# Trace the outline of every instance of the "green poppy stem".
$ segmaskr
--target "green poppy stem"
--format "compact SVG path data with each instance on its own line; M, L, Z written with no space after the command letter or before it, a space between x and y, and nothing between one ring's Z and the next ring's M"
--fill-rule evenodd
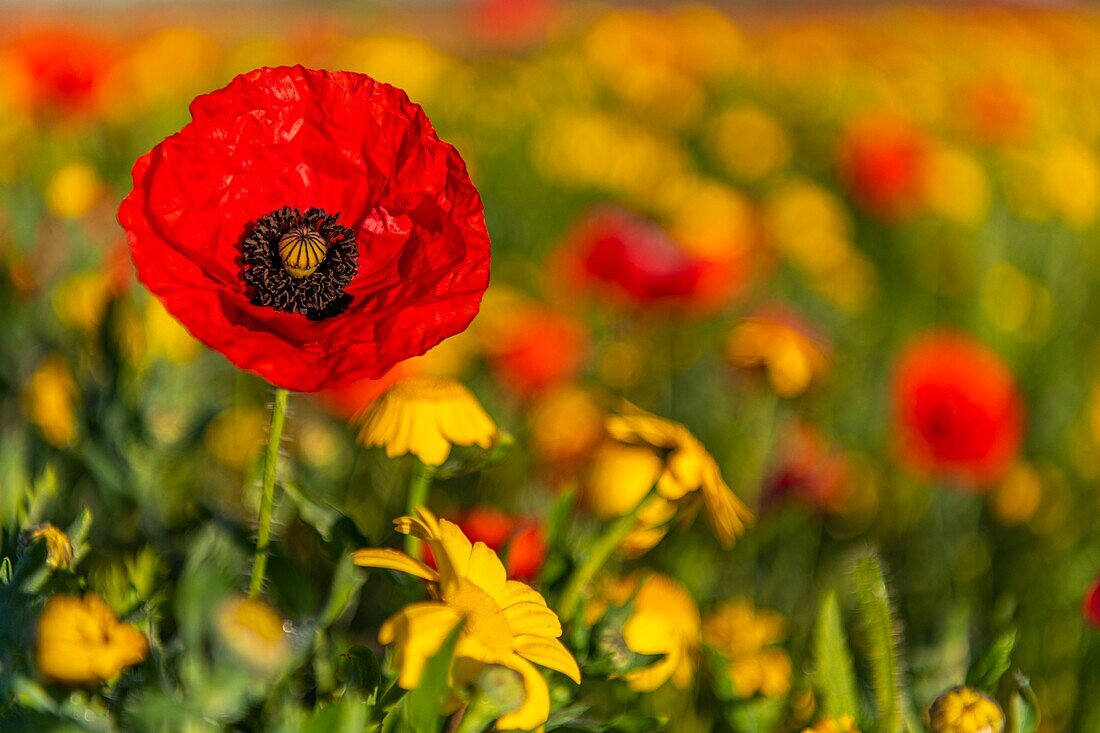
M277 388L273 405L263 472L261 501L259 511L257 541L250 582L248 596L253 599L259 596L263 587L269 551L273 508L277 471L278 456L287 409L288 393L285 389Z
M407 498L406 515L415 516L417 509L426 506L430 489L435 473L435 468L422 463L418 461L412 472ZM421 541L411 536L405 536L405 552L413 558L422 559L422 545Z
M615 520L591 548L587 558L573 573L563 593L559 609L559 616L564 621L570 621L577 611L584 591L627 536L637 526L637 518L642 508L656 492L655 486L629 513Z

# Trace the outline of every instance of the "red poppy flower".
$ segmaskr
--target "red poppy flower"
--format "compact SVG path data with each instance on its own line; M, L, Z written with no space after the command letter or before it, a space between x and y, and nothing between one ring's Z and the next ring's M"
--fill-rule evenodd
M1083 615L1085 620L1089 626L1095 629L1100 629L1100 580L1096 580L1090 588L1083 599L1082 608Z
M870 117L855 121L846 131L841 142L839 165L841 177L857 203L872 215L891 222L902 219L913 213L919 200L927 153L924 137L914 127L903 121L890 118Z
M15 80L29 105L37 110L71 115L93 110L100 101L100 95L116 54L113 46L101 38L69 29L40 29L14 39L9 47L14 64Z
M605 208L581 220L568 239L568 245L563 254L567 276L580 286L600 290L615 299L637 307L656 305L681 305L689 303L703 291L707 263L684 250L659 227L625 212Z
M509 578L525 581L533 580L541 569L547 550L541 527L534 521L517 519L489 505L469 510L457 523L471 542L482 542L496 552L504 552L504 562ZM434 559L428 547L425 562L435 568Z
M574 376L582 364L588 348L587 336L582 326L569 316L534 306L523 308L505 317L499 332L487 346L493 368L503 383L520 396L530 397Z
M936 332L916 339L904 350L896 369L893 383L895 420L903 460L914 468L974 483L986 483L1000 478L1012 464L1022 441L1024 408L1011 373L999 356L965 335L951 332Z
M440 341L465 329L476 314L489 277L490 246L479 196L456 149L438 139L423 110L398 89L360 74L309 70L300 66L259 69L237 77L226 88L197 98L191 105L192 122L139 159L133 169L134 188L120 207L119 220L127 232L139 278L198 339L278 387L312 392L381 376L401 360L424 353Z

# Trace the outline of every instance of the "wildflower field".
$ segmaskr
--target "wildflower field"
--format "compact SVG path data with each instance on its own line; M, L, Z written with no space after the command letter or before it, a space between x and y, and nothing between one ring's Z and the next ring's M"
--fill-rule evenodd
M645 733L1047 733L1100 731L1100 147L1100 10L1014 6L820 6L473 0L467 3L58 8L12 4L0 31L0 732L472 733L499 730Z

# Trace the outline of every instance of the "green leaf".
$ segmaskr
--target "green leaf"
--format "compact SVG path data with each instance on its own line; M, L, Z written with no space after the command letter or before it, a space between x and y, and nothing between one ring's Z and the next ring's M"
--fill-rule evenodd
M453 653L464 623L460 622L455 628L425 666L418 685L404 696L400 730L404 732L417 733L427 733L440 730L442 726L442 719L439 711L449 691L449 677Z
M285 495L295 507L301 520L318 532L321 538L327 542L331 542L334 535L334 529L339 521L345 516L333 507L315 502L307 497L295 483L290 481L283 481L282 486Z
M363 691L375 698L382 681L382 676L378 659L372 650L364 646L352 646L342 657L345 678L350 686Z
M851 715L856 721L861 718L853 661L843 625L838 597L835 591L829 591L822 602L817 619L814 642L814 656L815 666L813 681L821 697L821 703L826 716L830 718L838 718L844 715Z
M1009 670L1011 663L1011 655L1015 646L1017 636L1015 630L1009 630L998 637L982 656L973 662L967 674L966 681L967 685L991 694L995 692L1002 677Z
M305 720L300 729L300 733L363 733L369 717L371 706L365 699L354 695L345 695L331 705L317 709Z
M365 581L365 574L358 572L354 564L350 553L344 553L337 566L327 602L318 619L318 625L322 628L327 628L336 622L354 600Z
M898 733L902 727L902 692L901 688L902 662L898 641L899 633L892 611L889 595L881 563L876 553L868 551L857 556L853 563L851 577L858 605L859 618L869 660L876 715L875 730L881 733Z

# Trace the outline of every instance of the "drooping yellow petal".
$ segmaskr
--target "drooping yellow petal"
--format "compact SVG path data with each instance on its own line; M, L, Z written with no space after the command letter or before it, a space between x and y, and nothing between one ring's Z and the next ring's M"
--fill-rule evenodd
M398 685L405 689L413 689L419 684L423 669L428 660L436 654L449 634L461 619L460 615L444 603L433 601L409 604L384 622L379 631L379 641L383 644L396 643L395 660L399 670Z
M578 665L574 657L558 639L549 639L540 636L518 635L515 638L515 652L533 663L562 673L578 684L581 682L581 673Z
M439 578L438 572L420 561L415 559L404 553L390 548L368 548L355 551L352 556L353 562L362 567L392 570L406 573L430 582L437 582Z
M519 709L500 717L495 726L501 730L533 730L543 725L549 717L550 707L549 689L545 680L533 665L517 655L513 654L502 665L520 674L523 680L524 692L524 701Z
M438 543L443 553L451 565L456 576L461 577L467 577L471 555L473 550L472 544L458 526L447 520L440 520L438 526Z

